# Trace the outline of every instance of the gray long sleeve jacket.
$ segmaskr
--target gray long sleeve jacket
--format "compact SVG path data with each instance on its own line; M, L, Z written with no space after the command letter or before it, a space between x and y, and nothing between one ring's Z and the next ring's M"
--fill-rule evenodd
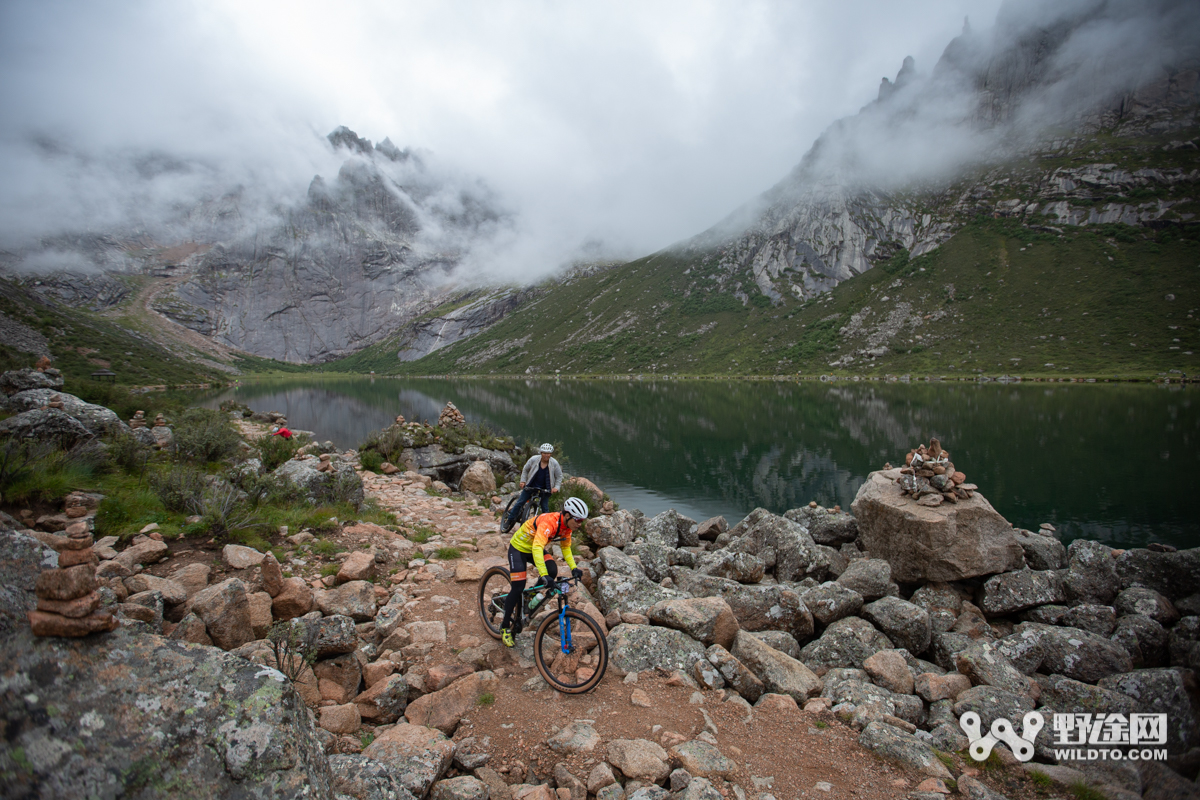
M548 466L550 474L551 488L556 490L561 489L561 485L563 478L563 472L559 463L555 458L550 457ZM540 455L533 455L526 463L523 468L521 476L521 483L526 484L530 481L538 469L540 460Z

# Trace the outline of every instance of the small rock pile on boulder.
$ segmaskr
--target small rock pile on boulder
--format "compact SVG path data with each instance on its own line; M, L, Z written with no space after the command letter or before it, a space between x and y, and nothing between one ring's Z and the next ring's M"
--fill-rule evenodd
M906 455L906 466L901 468L897 483L901 486L902 494L912 497L923 505L935 507L943 502L957 503L959 499L969 500L978 486L966 482L966 474L956 470L948 451L943 450L938 439L932 438L928 447L923 444L912 450Z
M38 538L58 553L58 567L42 571L38 576L35 588L37 607L28 613L31 629L35 636L81 637L92 633L113 630L117 624L116 618L107 610L101 610L101 595L97 590L96 571L97 555L92 551L93 539L85 521L70 525L66 536L44 534Z
M134 417L129 420L129 427L134 430L145 428L147 424L145 417L145 411L139 410L135 412Z
M448 402L440 413L438 419L438 423L439 427L447 428L457 428L465 426L466 420L464 416L457 408L453 402Z

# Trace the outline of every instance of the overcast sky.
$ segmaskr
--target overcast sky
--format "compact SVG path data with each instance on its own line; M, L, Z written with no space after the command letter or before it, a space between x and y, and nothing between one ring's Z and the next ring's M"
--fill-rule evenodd
M545 242L544 253L562 252L592 237L637 256L699 232L783 177L827 125L874 99L882 76L893 78L906 54L928 71L969 14L975 29L991 27L1000 0L912 0L612 2L250 2L246 0L63 2L7 0L0 5L0 167L7 176L0 189L1 234L41 233L68 219L106 212L105 192L120 192L120 179L99 180L74 168L32 166L27 141L46 135L76 154L95 155L146 148L203 160L220 173L269 185L281 198L305 188L314 173L335 173L338 161L323 151L321 138L340 123L377 142L387 136L398 145L429 150L443 165L484 178L519 216L522 231Z

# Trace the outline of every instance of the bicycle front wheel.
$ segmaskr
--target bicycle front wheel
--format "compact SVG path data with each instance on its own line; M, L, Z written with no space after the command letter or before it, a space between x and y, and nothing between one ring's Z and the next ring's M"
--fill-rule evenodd
M500 627L503 617L504 602L510 589L510 575L508 570L501 566L494 566L486 571L480 580L478 595L478 610L485 629L492 638L500 639Z
M607 643L598 624L586 614L569 608L560 614L556 613L546 617L537 628L534 645L535 662L542 677L553 688L564 693L579 694L591 691L600 683L608 665Z

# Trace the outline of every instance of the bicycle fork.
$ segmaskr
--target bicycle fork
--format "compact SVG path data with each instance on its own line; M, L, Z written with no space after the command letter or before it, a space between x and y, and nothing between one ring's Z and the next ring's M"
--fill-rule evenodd
M571 644L571 625L570 618L566 613L567 608L565 606L560 609L559 615L560 637L560 645L561 651L565 654L569 654L572 648Z

